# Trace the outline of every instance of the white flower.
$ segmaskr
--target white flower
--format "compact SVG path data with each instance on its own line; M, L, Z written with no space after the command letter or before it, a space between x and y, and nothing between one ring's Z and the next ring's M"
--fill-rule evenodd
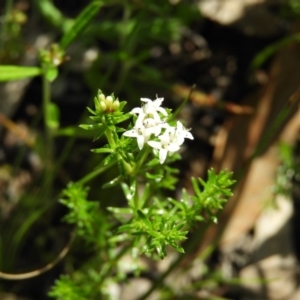
M171 155L175 152L179 150L181 145L183 144L185 138L193 139L193 137L189 130L185 129L181 122L178 121L176 127L167 126L165 132L161 135L158 137L160 141L161 142L155 141L149 141L148 144L149 145L155 149L159 150L159 158L161 165L164 162L168 154Z
M185 128L180 121L177 121L177 126L175 127L171 127L171 126L166 130L168 131L170 135L170 140L171 138L172 142L176 142L177 144L182 145L184 141L185 138L192 139L192 140L194 139L191 133L189 132L190 130Z
M159 160L161 164L163 164L168 154L171 155L180 149L180 145L177 144L179 143L174 142L170 139L170 135L169 132L166 131L166 132L158 137L160 140L160 142L156 141L149 141L148 144L149 145L155 149L157 149L159 152Z
M168 114L166 110L160 106L162 103L164 98L157 98L157 99L153 101L147 98L141 98L141 102L142 101L147 103L141 107L135 108L131 110L132 115L133 114L137 114L139 115L138 119L152 118L159 122L160 120L159 111L163 116L168 116Z
M168 115L167 111L161 107L164 98L158 98L153 101L147 98L141 98L141 101L146 103L142 107L133 109L130 113L138 115L133 129L126 131L123 135L128 137L137 138L138 147L141 150L146 142L147 144L159 152L159 160L161 164L163 164L168 154L170 155L179 150L184 141L185 138L193 139L192 134L178 120L176 127L172 127L164 120ZM155 136L160 141L155 141L151 140L151 136Z
M134 128L123 133L124 136L130 137L137 138L137 140L138 146L140 150L143 148L144 144L148 142L150 138L151 134L155 133L155 128L149 127L151 128L147 128L142 126L135 126Z
M162 107L161 108L162 101L163 103L164 98L157 98L157 99L153 101L147 98L141 98L141 101L146 102L146 103L143 108L144 112L147 114L152 114L156 112L160 112L161 113L165 116L168 116L168 114L166 110Z

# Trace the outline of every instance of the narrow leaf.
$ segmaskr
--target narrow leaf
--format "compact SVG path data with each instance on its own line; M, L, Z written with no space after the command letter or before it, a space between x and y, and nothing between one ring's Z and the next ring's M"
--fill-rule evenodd
M82 34L89 24L92 19L98 12L102 3L101 1L93 1L83 10L75 20L74 24L73 25L63 36L60 42L60 45L62 49L66 49L70 43L80 35Z
M110 188L117 185L121 183L124 178L121 176L119 176L114 179L104 184L103 185L102 187L103 189Z
M7 65L3 65L1 66L0 67L0 81L10 81L23 79L36 76L41 74L42 72L40 68L36 67L27 67L19 66Z
M78 138L85 138L92 139L94 134L93 132L87 131L83 131L76 126L69 126L57 130L55 133L56 136L70 136L72 137L76 136Z
M140 218L147 227L151 228L153 227L151 223L147 218L145 214L140 210L137 211L137 212Z
M109 148L99 148L95 149L91 149L92 152L97 153L113 153L114 151L113 149Z
M197 196L200 197L202 193L201 192L197 183L196 179L193 177L191 179L194 190Z
M74 20L66 18L61 12L53 3L53 1L49 0L38 0L33 4L35 4L44 18L52 25L58 28L64 32L66 32L72 25Z
M87 130L93 130L98 129L104 126L101 124L82 124L78 126L81 128Z
M104 133L106 129L105 127L104 127L100 129L97 133L93 140L94 141L98 140Z

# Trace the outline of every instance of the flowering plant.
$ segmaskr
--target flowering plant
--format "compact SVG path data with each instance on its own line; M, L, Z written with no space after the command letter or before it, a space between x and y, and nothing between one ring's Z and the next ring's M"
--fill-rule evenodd
M112 292L112 287L144 271L140 263L140 258L164 259L170 251L177 258L160 277L162 282L181 260L196 244L194 239L186 236L201 222L217 221L217 214L231 194L230 187L233 183L230 173L223 171L217 174L211 169L206 180L192 178L191 193L177 186L179 171L174 162L180 158L179 151L186 138L193 140L193 135L176 117L180 108L174 113L169 109L162 107L163 98L153 99L141 98L142 106L134 109L130 112L124 112L125 102L120 101L113 95L104 95L100 90L94 100L94 108L87 108L91 114L89 123L81 125L83 129L91 131L100 147L91 150L94 154L89 161L97 161L92 171L76 182L71 182L58 196L60 203L68 209L63 220L70 225L72 232L69 241L53 262L38 270L21 274L8 274L0 271L0 278L19 280L37 276L51 269L65 257L65 275L61 276L49 293L51 297L62 300L103 299L121 299ZM60 119L60 108L52 99L51 83L58 77L61 64L68 60L68 47L80 36L84 34L94 36L95 30L91 27L92 21L106 3L102 1L91 1L75 19L65 19L52 1L35 1L40 10L50 22L62 29L60 41L39 51L39 66L22 66L6 65L0 66L0 81L16 80L38 76L42 77L42 108L44 131L42 136L41 153L44 163L44 172L37 194L33 193L26 197L26 217L31 203L38 203L39 209L24 223L21 217L22 225L14 238L10 236L11 231L3 230L8 237L8 251L11 263L18 248L10 249L11 245L19 244L23 246L20 237L27 238L27 232L35 220L44 214L56 197L56 179L75 139L90 136L73 127L61 128ZM151 40L156 40L156 28L162 28L160 40L170 44L171 40L177 42L181 22L177 22L174 16L166 23L165 16L174 12L174 4L149 1L143 5L145 9L129 1L121 6L117 3L117 11L124 10L124 20L115 27L115 20L105 20L94 24L96 31L115 29L109 34L113 45L117 42L115 52L101 51L101 61L110 61L114 63L87 70L87 74L92 75L103 86L107 86L112 79L118 92L124 87L126 75L140 65L142 74L148 77L149 69L158 79L162 79L162 73L153 68L144 67L150 56ZM66 135L71 137L59 155L55 156L56 138ZM101 198L92 201L88 198L97 198L90 187L96 182L102 185ZM70 256L64 257L76 242L76 250L83 259L79 261ZM129 256L132 262L126 270L123 263ZM177 9L179 15L194 10ZM149 35L144 34L144 28L148 28L151 23ZM7 5L5 11L9 11L11 5ZM147 17L147 5L151 14ZM98 44L99 38L98 33L95 37ZM110 71L103 77L108 67ZM96 59L93 66L99 61Z
M158 98L154 101L142 97L142 106L133 109L128 113L122 112L126 102L120 102L114 95L106 96L99 90L97 95L94 99L95 110L89 108L91 123L81 125L82 129L95 131L95 140L106 137L108 144L92 150L96 154L106 155L94 171L75 183L70 183L62 194L61 203L68 207L69 212L64 218L66 222L76 225L77 235L96 251L97 255L83 265L80 270L75 271L69 276L62 276L51 290L50 296L60 299L75 299L80 291L83 299L95 299L99 297L104 297L111 299L109 290L112 284L127 276L121 263L123 257L130 255L134 261L129 272L133 272L137 275L141 270L138 259L141 254L162 259L167 256L168 247L174 248L182 257L189 246L188 242L181 243L187 239L187 233L200 221L217 221L217 214L231 194L230 187L233 183L230 172L224 171L217 174L212 169L208 173L208 178L206 182L201 179L191 178L194 191L194 195L189 195L184 188L181 192L181 199L177 200L171 197L166 197L165 189L174 190L177 179L178 169L166 165L180 158L178 151L186 138L193 139L191 132L183 126L181 122L174 120L174 114L168 109L162 107L163 98ZM88 182L115 165L118 165L119 175L103 185L103 189L121 185L127 204L121 203L119 207L111 206L106 207L109 214L99 207L98 201L88 201ZM79 286L89 286L88 280L94 280L97 290L82 289L78 291ZM126 130L118 125L131 118L135 121Z

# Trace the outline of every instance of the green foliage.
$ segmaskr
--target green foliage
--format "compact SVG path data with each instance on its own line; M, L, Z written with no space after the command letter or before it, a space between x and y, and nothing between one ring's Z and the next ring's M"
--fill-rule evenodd
M177 244L186 238L187 231L181 231L185 223L185 222L176 223L175 218L167 218L162 215L157 215L151 214L151 219L146 215L142 211L138 210L138 214L139 218L133 222L133 223L126 227L126 225L119 228L121 232L125 230L126 231L138 236L146 235L146 241L142 252L148 254L148 253L152 254L155 250L161 259L165 258L167 255L166 246L170 245L176 250L181 253L184 253L184 249Z
M66 49L72 41L79 37L84 31L90 23L92 19L98 12L102 3L102 1L92 1L80 14L75 20L71 27L66 32L63 36L60 43L60 47L63 49Z
M100 166L109 165L112 159L117 160L120 175L103 186L108 189L120 184L125 195L120 207L107 207L107 214L100 210L96 202L87 201L88 188L81 183L70 183L62 193L63 199L59 201L69 208L69 213L63 218L66 222L76 225L80 236L91 243L91 246L98 254L84 265L81 269L71 274L73 282L80 279L77 284L75 289L70 288L70 277L62 277L51 290L50 295L57 299L69 299L74 291L74 299L79 295L84 298L90 298L105 297L108 282L114 282L127 277L122 271L117 271L118 276L114 277L112 273L113 268L123 255L132 251L133 258L143 254L152 257L166 258L169 246L182 255L185 251L182 242L187 239L187 235L196 222L208 220L216 222L218 213L222 208L227 198L232 195L230 188L234 182L231 178L232 174L226 171L216 174L213 169L208 171L208 181L192 178L192 183L195 194L190 196L184 189L180 201L166 197L163 191L167 189L174 190L175 188L177 170L159 162L153 155L148 145L145 145L137 155L137 147L132 147L132 141L123 135L124 131L118 124L130 118L133 114L123 113L124 103L120 102L114 95L105 96L100 90L94 100L95 109L90 109L92 124L80 125L84 130L95 130L97 139L99 138L99 130L109 143L92 151L96 154L106 155ZM151 105L158 105L151 102L148 107L134 110L143 113L148 109L151 115L155 114ZM84 282L90 275L84 275L88 270L88 274L93 274L93 283L85 287ZM168 159L172 161L179 159L178 155L171 155ZM102 272L97 271L96 265L101 265ZM90 289L93 284L97 286L97 290ZM190 136L186 130L181 133ZM78 285L82 285L82 289L78 290ZM122 250L115 251L117 247Z
M80 185L75 183L69 183L67 187L63 192L63 197L67 197L60 200L61 203L65 205L69 208L69 213L63 219L68 223L77 225L78 229L78 233L81 235L93 235L93 221L94 211L97 210L98 204L94 202L88 201L87 198L88 188L84 188Z
M85 299L86 294L85 296L83 292L82 293L82 289L78 284L78 282L73 282L75 281L69 277L71 276L66 275L61 277L59 280L56 280L54 288L49 292L49 296L55 298L59 300L80 300Z
M18 66L0 65L0 81L7 81L18 80L36 76L41 75L41 69L37 67L24 67Z
M251 64L251 69L253 70L258 68L262 66L264 62L265 62L274 54L279 50L284 47L290 44L295 43L299 43L300 41L300 37L299 33L298 33L286 37L274 43L269 45L266 47L255 56Z
M293 180L299 180L300 176L300 163L299 159L296 159L294 153L292 146L283 142L279 144L279 154L281 163L277 170L276 182L273 188L273 193L276 195L281 194L290 197L292 193L292 184Z
M199 177L198 181L194 178L192 178L192 182L194 190L196 195L192 197L193 201L194 201L196 210L194 212L198 213L206 212L213 222L217 222L216 213L221 210L228 197L233 196L230 188L234 183L235 181L231 179L232 173L225 170L221 171L219 174L215 174L214 170L212 168L208 173L208 178L206 182ZM198 182L202 185L203 189L201 192Z
M56 7L51 0L35 0L34 3L37 8L44 18L52 25L57 28L58 28L64 32L66 32L70 29L74 22L74 20L66 18Z

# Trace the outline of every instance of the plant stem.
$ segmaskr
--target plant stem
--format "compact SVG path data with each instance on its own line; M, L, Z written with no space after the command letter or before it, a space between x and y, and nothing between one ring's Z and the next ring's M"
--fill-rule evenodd
M139 173L140 169L143 164L145 160L148 156L151 150L151 148L147 145L145 145L145 146L141 151L139 156L138 157L137 162L134 168L133 173L135 175Z
M134 206L136 210L136 213L139 208L140 210L140 205L138 189L138 183L136 179L135 182L135 186L134 201Z
M82 184L82 185L91 180L102 173L109 168L115 164L116 164L116 161L111 161L111 162L104 166L100 168L93 171L85 176L80 180L76 183Z
M43 77L42 75L43 85L43 111L44 119L45 141L44 147L45 159L45 168L43 186L45 189L45 194L48 194L54 174L53 173L53 136L51 130L49 126L49 107L51 103L51 84L46 77L46 71L44 68Z

